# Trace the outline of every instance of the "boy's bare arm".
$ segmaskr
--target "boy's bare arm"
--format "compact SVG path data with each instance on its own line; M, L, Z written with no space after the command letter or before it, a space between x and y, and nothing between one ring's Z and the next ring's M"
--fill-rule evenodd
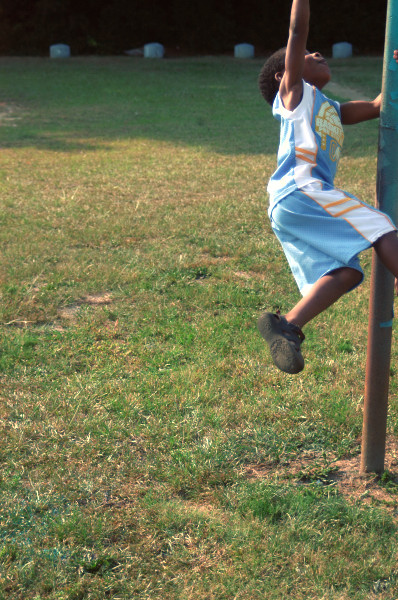
M279 91L285 108L291 111L297 107L301 100L303 87L302 82L306 49L309 27L310 9L309 4L309 0L293 0L290 21L289 36L286 53L285 64L285 71L282 77Z
M381 94L371 102L362 101L354 101L345 103L341 105L341 120L343 124L353 124L379 117L381 106L382 96ZM398 64L398 50L394 50L393 57Z
M342 104L340 108L341 112L341 120L343 124L354 124L380 117L381 98L381 94L372 101L353 101Z

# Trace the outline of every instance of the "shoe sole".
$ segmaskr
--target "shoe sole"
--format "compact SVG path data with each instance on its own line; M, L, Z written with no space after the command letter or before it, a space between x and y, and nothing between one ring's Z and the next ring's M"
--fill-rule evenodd
M291 374L296 374L303 370L304 366L304 359L300 351L297 351L293 343L288 341L280 332L277 328L275 316L271 313L264 313L259 319L257 324L259 332L269 345L272 359L275 365L282 371Z

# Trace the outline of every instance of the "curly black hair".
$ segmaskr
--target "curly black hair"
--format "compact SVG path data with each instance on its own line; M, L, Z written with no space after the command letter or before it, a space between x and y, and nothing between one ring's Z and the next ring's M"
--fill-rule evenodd
M279 89L279 83L275 78L275 74L284 70L285 66L286 46L273 53L265 63L260 72L258 80L259 89L266 101L272 106Z

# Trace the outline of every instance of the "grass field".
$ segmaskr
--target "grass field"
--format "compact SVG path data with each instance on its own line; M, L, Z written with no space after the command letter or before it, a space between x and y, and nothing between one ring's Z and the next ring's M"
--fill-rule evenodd
M255 84L262 62L209 57L156 61L115 57L55 60L0 58L1 341L0 600L287 600L397 600L398 457L397 346L393 346L387 470L380 480L356 478L361 435L371 252L362 255L366 282L306 328L306 371L295 377L275 370L255 326L263 308L285 310L300 297L267 220L266 181L274 169L278 130ZM345 149L337 184L373 203L376 171L377 121L346 129ZM381 58L358 58L331 62L337 84L376 96L380 87Z

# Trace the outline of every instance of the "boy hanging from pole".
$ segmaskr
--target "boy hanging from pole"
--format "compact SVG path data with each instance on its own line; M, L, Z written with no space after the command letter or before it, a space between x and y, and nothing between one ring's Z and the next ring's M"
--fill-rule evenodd
M328 63L319 52L311 53L306 49L310 16L309 0L292 0L288 45L274 53L263 66L259 78L259 87L264 98L272 107L273 115L280 123L280 143L278 153L277 167L268 184L270 203L268 212L273 230L280 242L302 296L301 300L284 315L264 312L258 320L259 331L268 344L274 364L281 370L288 373L299 373L304 367L301 345L305 338L302 328L315 317L330 306L344 294L358 286L363 281L363 272L360 266L359 253L373 246L380 259L395 277L397 292L398 264L398 246L397 229L388 216L345 191L335 188L334 179L344 139L343 125L353 124L380 117L381 95L372 101L352 101L341 104L324 95L321 90L332 79ZM398 51L394 51L394 58L398 63Z

